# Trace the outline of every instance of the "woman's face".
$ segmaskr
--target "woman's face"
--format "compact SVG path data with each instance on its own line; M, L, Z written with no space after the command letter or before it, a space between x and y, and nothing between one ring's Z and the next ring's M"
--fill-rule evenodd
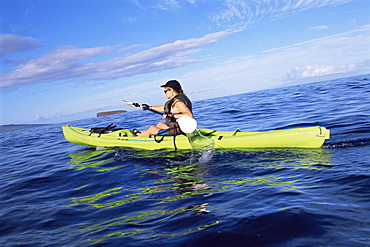
M173 89L169 87L165 87L164 90L164 92L167 98L170 99L174 96L174 91Z

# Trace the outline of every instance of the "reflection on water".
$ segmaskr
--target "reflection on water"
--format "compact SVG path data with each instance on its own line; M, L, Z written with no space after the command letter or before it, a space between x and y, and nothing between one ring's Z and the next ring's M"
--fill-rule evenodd
M165 222L170 221L175 217L195 216L204 213L208 213L207 204L203 204L201 205L186 206L171 210L168 211L164 210L157 210L141 212L130 216L126 215L109 220L99 224L95 224L85 228L80 231L94 234L104 231L109 228L127 228L127 226L135 226L135 229L131 230L123 231L117 231L107 234L95 239L88 239L94 243L98 243L111 236L122 237L139 233L141 233L148 230L144 229L137 229L140 228L155 228ZM183 235L204 229L218 223L217 220L208 224L200 225L185 231L174 232L166 234L169 236ZM161 234L156 233L152 234L143 234L143 238L152 238L165 234L161 233ZM185 214L190 213L192 214Z
M306 185L307 178L302 178L308 173L314 170L319 170L329 168L333 166L331 162L332 152L322 149L271 149L269 150L249 151L246 156L241 156L239 161L232 164L236 170L245 174L239 178L222 181L218 183L220 189L225 190L229 189L232 187L244 185L253 186L259 186L261 189L266 188L276 188L287 191L303 192L301 190L313 187L312 183ZM236 155L236 153L231 151L222 154L220 162L224 165L222 160L224 156L232 155ZM280 175L280 171L284 171L284 176ZM295 170L302 170L298 173L293 171ZM291 176L286 176L291 173ZM292 172L287 172L288 170Z
M112 167L108 167L104 168L104 165L112 163L114 160L113 154L115 153L114 150L96 150L90 149L88 150L82 150L78 152L70 154L71 160L71 161L67 163L70 164L70 168L74 169L79 170L87 168L96 168L98 172L99 171L107 171L114 170L120 168L120 166Z
M179 203L181 206L173 209L172 203L178 202L194 196L202 195L206 196L210 193L211 187L202 180L201 176L208 171L202 164L196 163L195 164L175 165L167 165L159 167L151 167L137 170L136 173L141 179L151 175L157 178L146 181L139 181L142 186L127 186L124 184L92 194L72 198L74 203L69 206L69 208L79 208L84 205L103 210L120 210L120 208L128 208L137 207L142 208L141 205L146 205L145 210L137 212L133 210L122 215L101 223L88 226L82 224L83 227L82 232L88 233L95 236L91 239L94 243L98 243L109 237L122 237L139 234L144 238L157 237L149 229L158 227L159 222L165 222L175 218L196 217L210 212L207 202L199 204L192 204L188 202ZM82 152L71 154L70 168L79 169L93 168L99 172L115 171L112 169L107 169L107 166L117 163L117 159L122 160L122 151L118 152L118 156L113 153L116 151L108 150L95 151L93 150L86 150ZM186 231L174 232L168 233L168 236L186 234L204 229L215 224L216 220L212 219L205 224L203 222L190 224ZM107 229L116 229L118 226L125 231L113 231L106 234ZM88 191L87 187L92 185L84 185L75 190L84 190ZM168 162L167 158L163 158L157 163ZM130 227L134 225L137 226L134 230ZM174 159L175 164L180 162ZM141 162L136 159L134 162ZM114 165L115 169L119 167Z
M118 187L107 190L91 195L73 198L75 203L70 206L75 206L84 204L88 204L97 208L105 208L107 209L120 206L129 203L149 198L155 198L160 203L165 203L197 195L202 194L211 187L198 177L200 169L198 169L198 164L191 164L193 165L176 166L176 167L156 169L149 170L147 169L140 171L140 173L149 173L159 175L161 178L156 181L154 185L147 185L146 183L144 188L133 188ZM97 203L97 202L116 194L120 194L120 196L127 199L112 201L113 202ZM80 189L84 189L84 186L79 188ZM172 192L169 196L167 193Z
M305 184L304 178L296 172L290 176L287 172L280 176L279 171L289 169L295 170L301 169L301 174L330 167L331 152L323 149L267 149L265 150L252 150L243 152L227 151L213 153L210 157L212 164L188 163L194 160L191 153L178 159L165 157L160 159L161 154L157 155L155 159L141 158L135 153L136 158L130 157L128 152L126 159L123 151L111 150L85 150L71 154L70 168L77 170L91 168L100 173L108 173L112 181L121 181L108 183L103 186L96 184L87 184L75 189L82 195L73 198L73 203L67 207L79 209L85 208L97 215L95 221L97 223L100 214L107 214L115 217L106 221L107 215L102 217L103 221L97 224L81 223L81 231L90 235L90 242L99 243L108 238L128 237L153 238L160 236L171 236L187 234L205 229L219 223L211 214L219 209L211 207L214 194L232 191L245 191L254 186L254 191L268 188L299 193L304 193L304 189L309 189L312 185ZM131 181L118 180L120 172L132 172ZM220 180L220 174L214 180L214 174L222 172L228 170L227 178ZM182 221L189 226L176 229L175 225ZM91 193L91 187L98 188L105 188L95 193ZM225 161L229 160L231 154L234 158L231 163ZM152 166L148 165L150 159Z

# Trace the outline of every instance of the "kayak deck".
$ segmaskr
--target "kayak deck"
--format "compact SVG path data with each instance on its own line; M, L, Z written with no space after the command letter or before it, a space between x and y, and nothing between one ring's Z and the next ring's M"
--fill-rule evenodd
M175 145L177 149L192 149L190 142L208 141L212 139L215 149L236 149L259 148L318 148L322 146L325 140L330 138L330 131L324 127L318 126L314 127L294 128L290 129L255 132L225 131L218 131L207 129L199 129L189 136L180 135L175 137L171 136L137 137L131 130L123 129L115 131L105 134L91 133L90 129L74 127L67 125L62 127L65 138L69 142L84 146L93 147L124 147L149 150L166 149L174 149Z

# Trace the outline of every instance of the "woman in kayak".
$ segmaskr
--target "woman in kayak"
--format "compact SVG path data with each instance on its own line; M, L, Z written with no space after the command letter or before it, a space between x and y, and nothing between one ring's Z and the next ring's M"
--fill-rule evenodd
M160 122L157 125L149 127L146 131L140 132L134 129L134 133L138 136L145 136L156 135L160 130L169 129L171 135L176 135L182 133L176 121L179 117L187 116L193 118L192 109L192 103L184 93L180 84L177 80L170 80L165 84L160 87L164 87L164 92L166 96L169 100L165 104L164 106L149 106L144 104L140 105L143 110L148 110L148 108L159 112L164 112L163 118L166 119L166 123Z

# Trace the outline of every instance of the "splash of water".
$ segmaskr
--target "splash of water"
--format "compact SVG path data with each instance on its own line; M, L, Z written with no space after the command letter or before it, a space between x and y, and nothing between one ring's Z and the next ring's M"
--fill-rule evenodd
M200 131L197 128L194 132L187 134L188 139L190 144L192 148L193 154L199 158L198 162L201 163L206 163L210 161L212 157L215 152L215 148L214 141L211 139L207 137L202 135Z

